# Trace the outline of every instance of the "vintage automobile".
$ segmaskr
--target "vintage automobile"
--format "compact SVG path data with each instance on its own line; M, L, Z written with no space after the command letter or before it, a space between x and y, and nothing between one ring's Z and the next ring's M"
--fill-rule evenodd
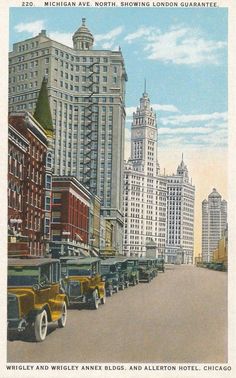
M139 283L139 262L138 257L128 257L127 264L128 275L129 283L133 285L134 286Z
M120 277L118 267L118 263L115 259L111 258L107 258L109 259L102 260L101 263L101 272L102 276L105 280L105 282L106 294L110 296L114 293L113 292L117 293L119 291L120 281Z
M8 260L8 334L12 336L16 333L20 333L24 331L33 331L35 340L39 342L45 340L47 334L48 322L57 322L60 328L65 327L67 316L67 308L68 302L67 297L60 285L60 267L59 260L46 258L36 259L25 259L16 258Z
M153 276L152 262L151 261L149 258L142 257L138 259L139 263L139 281L143 282L144 281L149 282L152 280Z
M119 273L119 289L122 290L125 288L129 287L129 271L127 261L128 263L128 258L124 256L118 256L113 259L117 262L118 271Z
M99 304L105 304L106 298L105 282L102 280L101 273L101 260L98 258L89 257L87 258L82 258L67 260L65 264L66 266L66 272L64 266L64 279L63 279L67 296L68 294L69 305L87 304L94 309L98 309Z
M158 257L156 260L156 266L159 272L160 271L164 273L165 271L165 263L164 258L162 258Z
M158 273L158 269L156 263L156 258L152 258L150 257L148 258L150 261L150 267L152 274L152 278L156 277Z

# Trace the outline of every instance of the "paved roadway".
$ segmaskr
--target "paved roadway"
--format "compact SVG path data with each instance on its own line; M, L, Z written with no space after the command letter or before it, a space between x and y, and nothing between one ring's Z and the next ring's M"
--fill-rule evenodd
M57 330L53 324L46 339L43 343L16 340L8 342L8 362L125 362L187 363L219 363L227 362L227 273L213 271L191 266L177 266L169 265L164 274L160 273L150 284L143 283L107 298L106 304L100 306L98 310L77 309L69 310L66 328Z

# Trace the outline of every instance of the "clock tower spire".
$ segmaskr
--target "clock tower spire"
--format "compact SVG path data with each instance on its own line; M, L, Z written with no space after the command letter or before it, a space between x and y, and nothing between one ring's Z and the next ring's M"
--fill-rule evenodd
M159 166L157 160L157 128L156 115L150 104L150 100L148 94L146 90L146 78L144 81L144 92L140 100L140 104L137 108L136 112L133 113L133 120L131 128L131 160L135 170L142 171L151 176L158 174Z

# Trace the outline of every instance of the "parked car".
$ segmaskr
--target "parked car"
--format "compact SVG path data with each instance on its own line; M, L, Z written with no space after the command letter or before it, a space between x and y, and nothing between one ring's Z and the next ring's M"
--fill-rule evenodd
M120 277L118 267L118 262L113 258L107 258L109 259L102 260L101 263L101 272L102 276L105 280L105 282L106 294L110 296L114 293L113 292L117 293L119 291L120 281Z
M156 258L154 258L148 257L148 258L150 261L150 267L152 274L152 278L156 277L158 273L158 270L156 264Z
M222 263L214 263L214 265L213 269L219 271L224 271L224 264Z
M123 290L129 286L129 276L127 264L128 258L124 256L117 256L113 258L116 262L119 275L119 289L122 290Z
M151 260L150 260L147 258L141 257L143 258L139 258L139 281L144 281L149 282L151 281L153 277L153 273Z
M101 273L101 260L98 258L87 257L89 258L82 258L67 260L64 264L64 272L65 276L64 279L65 289L68 296L69 301L69 305L81 304L85 304L89 305L92 309L98 309L99 304L105 304L106 298L105 282L102 280ZM66 266L66 272L65 269L65 264Z
M131 257L133 256L129 257L128 256L127 265L128 275L129 283L133 285L134 286L139 283L139 262L137 257Z
M156 261L156 266L158 270L158 271L162 271L164 274L165 270L165 263L164 258L157 258Z
M46 258L36 259L18 259L8 259L8 329L9 333L20 333L29 330L33 330L36 341L40 342L45 340L47 334L48 322L57 322L60 328L65 327L67 316L67 308L68 302L67 297L60 285L60 267L59 260Z

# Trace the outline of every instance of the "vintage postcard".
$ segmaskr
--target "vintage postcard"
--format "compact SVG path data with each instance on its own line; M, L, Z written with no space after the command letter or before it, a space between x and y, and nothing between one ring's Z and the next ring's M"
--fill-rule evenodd
M1 192L2 200L1 235L2 256L1 295L1 377L77 376L90 377L232 377L236 376L235 321L236 308L235 291L236 280L235 233L235 150L236 146L235 119L235 36L236 6L233 1L77 1L10 0L0 6L1 28L1 105L2 134Z

